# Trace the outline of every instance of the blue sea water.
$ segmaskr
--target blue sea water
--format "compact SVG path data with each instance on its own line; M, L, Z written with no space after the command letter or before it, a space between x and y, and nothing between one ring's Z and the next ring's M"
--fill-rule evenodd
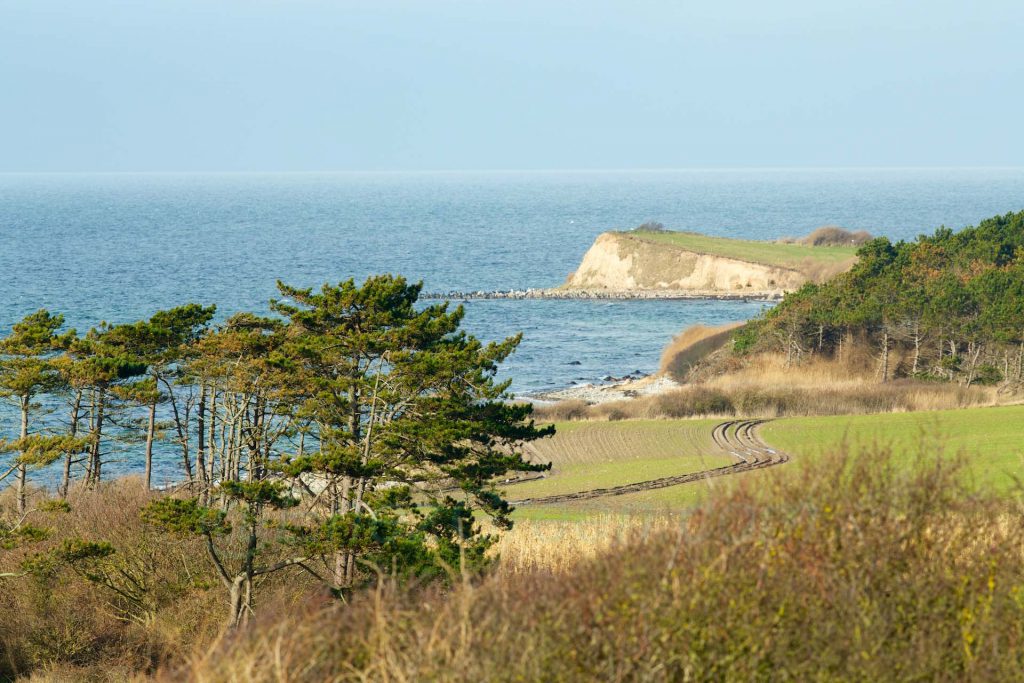
M943 225L958 228L989 216L1024 209L1024 169L953 169L897 170L804 169L800 170L706 170L627 172L360 173L312 174L0 174L0 331L40 306L64 313L70 325L83 330L102 321L127 322L185 302L216 303L223 315L240 310L264 311L278 279L306 287L389 271L422 281L428 291L546 287L561 284L599 233L657 219L670 228L761 240L803 234L827 222L904 240ZM673 334L696 322L714 323L749 318L763 308L759 303L708 301L610 301L488 300L467 302L466 326L484 340L524 332L524 342L504 370L517 393L526 394L657 367L660 351Z

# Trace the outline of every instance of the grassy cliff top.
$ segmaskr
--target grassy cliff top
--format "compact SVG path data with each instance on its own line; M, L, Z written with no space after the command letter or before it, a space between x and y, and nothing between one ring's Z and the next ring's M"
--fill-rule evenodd
M730 258L755 263L784 268L799 269L813 263L824 265L836 265L855 258L857 246L812 246L753 240L742 240L710 236L689 232L633 230L616 233L649 242L666 244L697 253Z

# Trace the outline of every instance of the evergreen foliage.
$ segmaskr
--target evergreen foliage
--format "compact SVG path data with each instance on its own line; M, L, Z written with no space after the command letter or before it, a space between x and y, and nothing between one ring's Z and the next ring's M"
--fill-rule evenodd
M991 218L957 233L945 227L911 242L892 242L883 237L869 241L858 250L858 263L848 272L820 285L810 284L787 296L779 305L734 335L734 350L740 354L763 349L784 350L792 361L816 353L839 357L850 344L869 344L879 357L879 374L884 381L897 376L916 376L970 384L1021 383L1024 354L1024 211ZM905 361L898 366L889 361L898 349Z
M281 298L270 303L270 317L242 311L211 327L216 308L187 303L132 324L101 324L80 337L72 331L60 334L64 319L42 310L25 318L0 345L0 394L12 398L23 416L20 436L0 442L0 451L13 453L9 472L19 472L19 509L25 511L30 494L25 483L28 468L43 468L63 458L62 496L77 475L91 488L100 488L106 464L114 457L145 462L145 487L151 488L155 444L167 431L179 453L182 478L175 495L158 498L142 512L151 531L199 540L227 592L229 625L245 623L257 599L258 577L293 568L314 577L339 596L384 572L425 579L477 571L485 567L494 536L484 532L476 515L487 516L496 529L510 529L512 509L495 485L509 471L541 471L550 467L525 461L519 446L554 432L534 425L530 406L507 402L509 382L496 382L498 367L517 347L520 336L487 345L461 331L463 308L417 304L422 285L384 274L358 285L352 280L311 290L278 283ZM115 540L74 539L65 547L32 559L24 571L52 578L67 568L130 602L132 618L143 618L152 609L144 579L128 578ZM30 527L10 522L4 528L4 544L27 541ZM38 424L28 424L33 397L43 397L47 408ZM62 398L69 404L68 420L53 417Z

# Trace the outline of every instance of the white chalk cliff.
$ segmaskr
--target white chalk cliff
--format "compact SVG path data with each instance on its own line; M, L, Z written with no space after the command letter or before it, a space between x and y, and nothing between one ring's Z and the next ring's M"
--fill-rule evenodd
M673 245L648 241L623 233L602 233L584 256L577 270L569 276L562 288L574 290L603 290L616 291L669 290L707 294L749 294L753 296L776 296L798 288L811 278L799 271L720 256L694 252Z

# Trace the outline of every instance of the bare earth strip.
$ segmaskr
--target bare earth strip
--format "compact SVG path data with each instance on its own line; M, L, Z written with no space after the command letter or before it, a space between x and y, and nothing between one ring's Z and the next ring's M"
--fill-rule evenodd
M680 475L655 479L618 486L592 489L570 493L528 498L511 502L516 506L551 504L641 492L701 481L717 477L736 474L781 464L789 461L789 455L772 448L763 442L758 433L758 427L769 420L733 420L720 423L712 430L712 441L723 451L735 458L736 462L718 467Z

